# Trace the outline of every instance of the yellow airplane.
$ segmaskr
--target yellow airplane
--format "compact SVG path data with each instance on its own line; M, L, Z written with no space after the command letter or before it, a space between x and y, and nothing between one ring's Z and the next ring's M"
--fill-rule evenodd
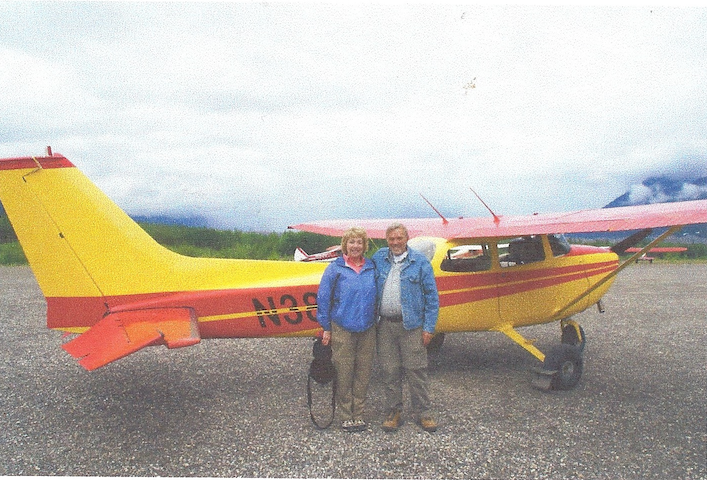
M47 156L0 159L0 198L47 302L47 327L77 335L62 346L90 371L153 344L172 348L194 345L204 338L287 336L315 336L321 331L316 321L316 291L326 263L190 258L161 247L66 158L48 151ZM440 297L437 345L447 332L496 331L504 333L542 362L533 384L544 389L569 389L576 385L582 373L583 329L569 317L599 302L617 273L636 258L684 225L707 222L707 201L688 202L519 217L395 219L406 224L413 238L409 245L428 254L435 271ZM372 238L385 238L385 228L394 220L340 220L294 225L296 229L337 236L352 225L363 226ZM569 245L559 233L630 230L644 229L611 248ZM546 356L518 332L518 327L560 321L562 343ZM620 266L617 254L634 245L655 227L672 227Z

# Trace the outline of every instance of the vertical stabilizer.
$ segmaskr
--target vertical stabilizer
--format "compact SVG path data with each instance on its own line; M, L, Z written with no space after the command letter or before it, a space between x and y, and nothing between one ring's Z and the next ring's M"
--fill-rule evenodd
M48 307L48 325L52 327L53 311L62 316L71 316L73 324L90 325L102 318L109 308L107 298L112 296L150 292L166 277L178 256L158 244L69 161L60 154L44 157L32 157L0 160L0 198L41 289L47 299ZM85 320L77 323L77 317Z

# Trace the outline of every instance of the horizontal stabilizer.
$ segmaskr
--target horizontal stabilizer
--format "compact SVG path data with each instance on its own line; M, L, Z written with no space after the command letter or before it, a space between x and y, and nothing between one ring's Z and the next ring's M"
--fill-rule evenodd
M147 346L165 344L169 349L193 345L200 342L196 316L191 308L158 308L154 309L135 310L112 313L105 317L84 333L63 345L62 348L75 358L80 358L79 363L88 370L93 370L137 351Z

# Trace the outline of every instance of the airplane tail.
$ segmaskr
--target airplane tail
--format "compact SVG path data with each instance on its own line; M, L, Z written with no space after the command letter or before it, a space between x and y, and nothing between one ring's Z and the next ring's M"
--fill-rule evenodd
M159 245L126 214L106 196L65 157L57 154L44 157L32 157L0 160L0 199L48 304L48 324L49 328L67 326L65 317L69 315L76 326L89 326L110 310L110 297L128 294L134 295L152 290L170 276L178 255ZM77 322L77 317L85 319Z
M201 341L198 313L189 302L168 304L158 299L177 292L206 292L222 289L263 288L273 284L282 285L296 284L297 279L283 280L295 275L306 276L313 284L321 269L314 265L250 260L193 258L177 254L160 245L102 192L65 157L48 152L47 156L0 159L0 199L47 302L47 327L82 334L62 346L67 352L78 358L85 368L92 370L149 345L163 344L170 348L192 345ZM258 322L258 314L252 313L250 322Z
M306 261L311 257L302 249L303 248L297 247L294 253L294 261L299 261L297 262Z
M48 305L48 327L81 333L112 311L111 306L137 302L149 295L221 288L244 288L283 282L282 276L317 273L317 267L293 262L265 262L253 260L192 258L177 254L161 246L67 159L58 153L44 157L0 159L0 200L3 204Z

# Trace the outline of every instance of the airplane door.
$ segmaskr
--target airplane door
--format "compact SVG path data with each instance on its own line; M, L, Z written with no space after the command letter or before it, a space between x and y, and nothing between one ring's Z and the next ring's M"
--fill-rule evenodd
M545 255L541 236L533 236L514 239L507 244L499 244L499 263L501 268L500 279L498 286L499 312L502 321L510 323L516 326L536 323L538 319L546 317L550 313L548 292L543 286L546 273L545 262Z
M499 287L499 313L502 321L518 326L535 324L549 319L564 306L588 287L588 280L581 264L583 260L581 256L573 257L565 257L571 247L561 236L543 236L524 237L512 240L506 245L499 245L499 262L501 269Z
M488 243L462 245L447 244L435 261L440 262L437 267L440 271L437 281L440 298L440 314L437 326L438 330L443 332L464 331L487 331L499 325L497 293L497 272L492 271L492 256Z

